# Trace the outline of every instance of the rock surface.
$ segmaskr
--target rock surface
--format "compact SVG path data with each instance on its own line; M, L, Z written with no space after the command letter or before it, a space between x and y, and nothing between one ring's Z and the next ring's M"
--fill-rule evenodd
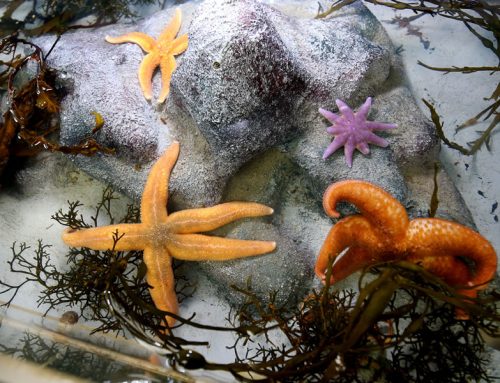
M140 91L136 71L144 55L135 44L110 45L103 40L107 34L115 36L132 31L141 31L156 37L173 15L173 8L162 11L135 25L119 25L65 34L49 58L49 64L63 73L62 83L69 93L63 101L61 141L65 144L77 143L89 134L93 124L92 111L97 111L105 118L105 125L97 134L98 141L117 148L117 156L75 157L75 163L88 173L139 199L149 167L173 139L181 141L181 155L170 182L171 210L216 204L222 200L250 200L268 204L276 210L273 217L235 223L222 230L227 236L278 241L278 250L270 255L222 263L206 262L200 266L226 293L230 284L244 284L250 276L255 291L265 297L271 290L279 290L279 302L299 297L314 281L312 270L315 258L332 222L321 210L322 191L333 181L351 178L365 179L379 184L407 205L411 216L426 216L433 187L434 164L437 160L438 142L432 126L421 113L405 83L403 68L382 26L361 3L355 3L337 16L322 20L313 19L316 8L293 0L281 2L282 11L252 0L207 0L182 4L183 22L180 33L189 33L189 49L177 58L178 67L172 78L170 96L164 105L150 105ZM338 98L357 108L368 96L375 98L369 120L398 123L398 129L380 134L390 142L389 148L371 147L370 157L355 153L352 169L345 165L342 150L323 161L321 156L332 137L326 133L327 123L317 111L319 106L333 111ZM447 175L441 172L439 179L441 204L437 214L471 225L470 215ZM36 43L46 48L51 45L51 38L41 38ZM154 77L155 96L159 89L159 76Z

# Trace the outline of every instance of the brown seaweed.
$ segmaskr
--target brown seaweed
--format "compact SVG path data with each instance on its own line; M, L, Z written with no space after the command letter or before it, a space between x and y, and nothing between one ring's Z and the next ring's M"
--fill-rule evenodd
M0 45L0 53L11 56L11 61L1 62L7 68L0 75L0 86L4 85L7 92L8 104L8 109L4 112L0 121L0 176L12 157L21 157L32 156L43 150L72 154L93 155L98 152L110 154L114 153L114 149L106 147L100 144L92 137L83 140L78 145L66 146L58 144L51 136L59 131L59 112L63 89L58 88L56 82L57 73L46 64L46 56L38 46L14 34L1 40ZM37 67L31 78L19 84L18 74L33 61ZM21 46L26 46L31 49L31 53L23 55L17 53Z
M438 182L439 164L436 162L434 165L433 186L433 190L430 201L429 208L428 216L432 218L433 217L435 217L438 207L439 203L438 192L439 191Z
M3 112L0 122L0 176L5 184L5 170L8 165L10 174L20 164L18 158L34 155L43 150L90 156L100 152L109 154L114 153L114 149L103 146L90 136L95 133L102 127L102 123L96 114L96 125L88 137L78 144L73 146L60 145L51 137L58 133L59 126L59 107L64 91L56 86L57 73L46 65L45 60L50 53L44 54L39 47L25 38L51 33L57 35L56 44L60 35L69 30L81 28L91 28L114 23L123 18L132 18L136 16L132 10L135 5L153 4L156 0L124 0L109 2L90 0L47 0L30 2L31 9L23 20L14 19L13 14L27 2L20 0L9 2L0 18L0 54L11 57L10 60L0 60L0 89L8 92L8 110ZM17 74L27 67L29 62L36 62L37 68L31 78L18 85ZM92 22L79 25L79 20L93 16ZM21 54L21 48L33 48L31 53Z

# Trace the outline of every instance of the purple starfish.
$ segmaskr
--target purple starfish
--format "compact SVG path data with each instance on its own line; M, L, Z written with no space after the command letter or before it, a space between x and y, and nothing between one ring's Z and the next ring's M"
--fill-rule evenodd
M335 152L339 148L343 145L347 165L352 168L352 161L353 153L355 148L365 155L369 154L369 149L368 144L372 144L383 147L388 146L388 142L384 139L374 134L372 131L392 129L396 128L397 124L390 124L371 121L367 121L366 118L370 109L372 101L371 97L368 97L365 102L356 113L346 104L337 98L336 103L341 114L340 116L327 110L320 108L318 111L334 125L327 128L327 132L335 136L334 140L330 144L325 151L322 158L325 159Z

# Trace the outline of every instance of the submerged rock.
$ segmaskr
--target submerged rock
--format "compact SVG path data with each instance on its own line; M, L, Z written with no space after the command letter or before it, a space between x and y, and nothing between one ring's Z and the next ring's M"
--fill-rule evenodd
M62 103L61 142L73 145L90 134L93 123L92 110L104 116L105 125L96 135L101 143L116 148L117 156L75 157L75 163L90 174L112 185L132 197L140 197L149 168L162 151L175 139L181 142L181 154L170 181L170 199L173 209L213 205L223 200L244 200L265 203L276 209L272 219L253 220L229 226L224 231L229 236L251 239L275 239L278 244L277 252L268 255L223 263L205 262L200 267L226 292L231 284L243 285L249 277L255 292L264 297L276 289L280 303L297 297L313 283L313 265L321 244L333 222L322 213L321 202L323 191L333 181L355 178L372 181L386 189L407 205L411 216L426 215L433 188L433 166L437 159L438 141L432 126L419 110L406 85L402 65L381 25L359 1L335 16L322 20L313 19L316 8L294 0L279 2L282 9L293 9L293 15L256 1L207 0L182 4L183 22L180 33L189 33L189 50L176 58L178 66L172 77L170 94L165 105L151 105L142 95L137 78L137 69L144 55L135 44L112 45L105 42L104 36L140 31L156 37L172 17L173 9L162 11L134 25L121 24L94 30L82 30L65 34L49 57L49 65L59 70L67 94ZM325 161L320 157L332 138L326 131L327 123L318 112L319 107L335 111L335 99L340 98L356 109L369 96L373 96L373 107L368 119L398 124L398 129L380 134L390 142L389 148L372 147L369 157L355 152L352 169L345 166L343 152L338 151ZM441 203L438 215L471 224L469 214L450 180L443 173L440 177ZM36 43L48 50L53 39L41 37ZM160 79L158 74L154 79L154 98L158 94Z

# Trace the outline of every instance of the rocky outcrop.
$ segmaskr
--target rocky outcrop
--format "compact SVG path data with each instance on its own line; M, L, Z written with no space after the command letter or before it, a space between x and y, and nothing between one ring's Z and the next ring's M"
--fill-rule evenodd
M49 64L59 70L67 95L63 101L61 139L64 144L74 144L89 135L93 124L92 110L104 116L105 124L96 135L100 142L116 148L116 156L75 157L75 163L87 172L135 198L140 196L149 168L162 151L175 139L181 142L181 155L170 182L171 211L182 208L211 205L223 200L248 200L268 204L276 210L273 217L232 225L222 230L229 236L257 239L275 239L279 250L269 255L224 263L203 262L202 269L226 291L231 284L243 284L251 277L253 289L264 297L272 290L279 290L279 302L297 297L313 283L313 265L320 246L332 224L321 210L322 192L331 182L349 178L357 178L374 182L392 193L408 207L411 216L426 215L433 186L433 165L437 160L438 141L433 128L421 113L405 83L402 66L382 26L359 1L334 17L316 21L312 7L293 0L279 2L284 11L253 0L207 0L182 4L183 23L180 33L189 33L189 50L176 58L178 66L172 77L170 96L164 105L150 104L141 93L136 72L144 54L136 44L111 45L105 42L104 36L140 31L156 37L173 15L173 8L162 11L134 25L121 24L94 30L82 30L65 34L49 57ZM372 147L370 157L355 152L353 167L348 169L340 150L326 160L320 157L332 138L325 131L328 124L318 112L319 106L334 111L336 97L354 107L359 106L367 96L373 96L373 106L368 119L398 124L398 129L380 134L391 143L388 148ZM468 213L451 182L443 173L440 177L441 203L438 215L471 224ZM46 48L53 42L51 38L40 38L36 43ZM160 77L154 76L154 98L159 93Z

